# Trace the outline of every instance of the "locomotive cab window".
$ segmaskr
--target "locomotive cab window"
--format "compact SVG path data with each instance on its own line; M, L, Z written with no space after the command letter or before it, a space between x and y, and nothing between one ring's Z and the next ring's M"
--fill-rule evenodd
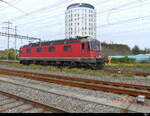
M36 48L37 53L38 52L41 52L42 48Z
M49 47L48 50L50 52L54 52L55 51L55 47Z
M71 51L71 46L64 46L64 51Z
M27 48L26 51L28 53L32 52L31 51L31 49Z
M100 42L96 40L92 40L91 42L90 40L90 50L99 51L101 50L101 46Z

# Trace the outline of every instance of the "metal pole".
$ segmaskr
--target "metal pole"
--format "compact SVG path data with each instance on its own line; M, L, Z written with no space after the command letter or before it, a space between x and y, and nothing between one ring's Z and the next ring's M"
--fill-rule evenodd
M17 42L16 38L17 32L17 26L15 26L15 61L17 58Z
M7 60L9 60L9 45L10 33L9 35L10 31L9 30L14 28L11 28L12 24L12 23L8 21L9 22L4 22L4 24L7 24L7 27L3 27L3 28L7 29L7 36L8 34L7 38L8 36L7 45L8 43L7 48Z
M11 23L9 21L5 23L9 24L8 25L8 47L7 56L7 60L9 60L9 40L10 38L9 33L10 25Z

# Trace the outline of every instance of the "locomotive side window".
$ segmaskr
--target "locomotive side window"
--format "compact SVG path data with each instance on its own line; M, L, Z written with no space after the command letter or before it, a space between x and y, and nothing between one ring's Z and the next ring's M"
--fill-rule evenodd
M71 50L71 46L64 46L64 51L70 51Z
M28 53L32 52L31 51L31 49L27 48L26 51Z
M38 52L41 52L42 48L36 48L37 53Z
M48 50L50 52L54 52L55 51L55 47L49 47Z

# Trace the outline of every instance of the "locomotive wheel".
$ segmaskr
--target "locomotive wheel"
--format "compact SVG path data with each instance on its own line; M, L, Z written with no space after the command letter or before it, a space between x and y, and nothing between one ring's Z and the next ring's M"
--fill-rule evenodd
M94 71L95 70L102 69L104 65L102 64L92 64L91 67Z

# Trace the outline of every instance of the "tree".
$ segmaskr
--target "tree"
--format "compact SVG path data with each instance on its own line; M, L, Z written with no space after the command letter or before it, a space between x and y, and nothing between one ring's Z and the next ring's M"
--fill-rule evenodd
M135 45L132 50L132 53L135 55L140 54L140 50L138 46L136 45Z
M15 49L8 49L10 50L7 49L5 50L4 51L5 55L5 59L9 58L7 59L11 60L15 60L15 58L18 59L18 54L17 54Z

